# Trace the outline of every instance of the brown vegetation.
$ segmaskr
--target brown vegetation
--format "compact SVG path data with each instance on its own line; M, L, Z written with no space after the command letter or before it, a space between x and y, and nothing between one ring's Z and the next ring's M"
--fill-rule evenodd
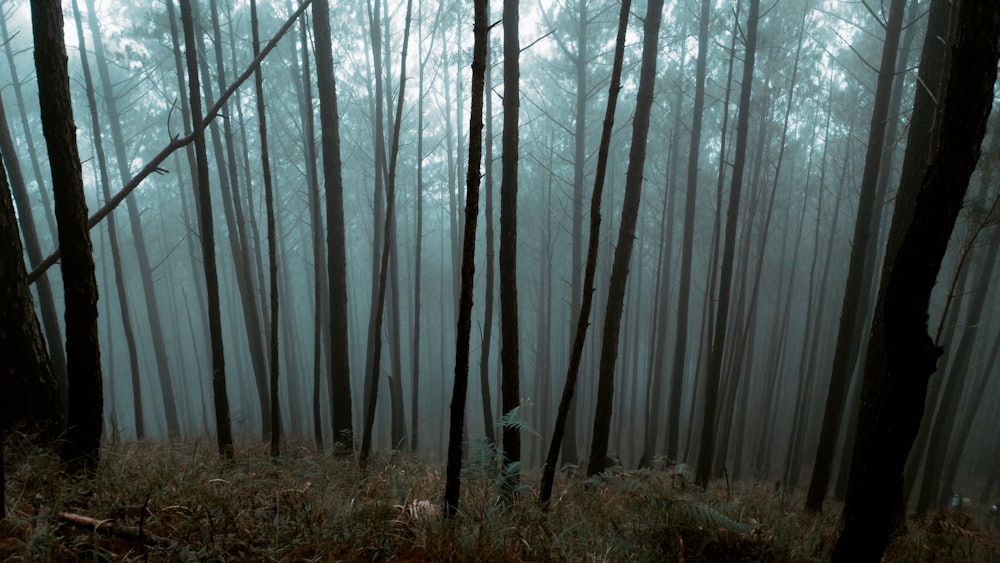
M502 502L499 476L473 463L464 473L460 516L450 521L441 518L444 465L407 454L375 454L365 475L352 460L322 455L310 447L289 445L281 458L270 460L265 442L237 450L235 463L223 465L208 440L170 445L145 442L106 446L95 478L87 481L61 473L56 455L18 442L9 447L8 519L0 522L0 560L119 560L430 561L819 561L827 559L836 537L836 506L821 516L801 513L802 495L777 492L771 484L737 483L728 489L723 481L703 492L678 480L669 471L645 470L608 473L590 480L573 476L557 479L549 512L543 513L527 490L511 503ZM944 511L910 523L908 533L890 545L885 561L983 561L995 558L1000 542L999 529L974 507L962 512ZM539 477L537 470L522 473L525 484L535 487Z

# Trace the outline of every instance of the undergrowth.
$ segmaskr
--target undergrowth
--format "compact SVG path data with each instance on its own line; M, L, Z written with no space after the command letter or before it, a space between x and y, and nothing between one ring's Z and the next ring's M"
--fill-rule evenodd
M62 474L55 454L23 444L8 446L8 518L0 523L0 560L61 561L171 560L184 561L821 561L827 559L836 537L837 507L831 506L824 516L801 513L802 497L759 484L738 483L731 490L723 483L704 491L682 486L667 471L645 470L606 473L594 478L559 475L548 512L540 510L534 498L540 472L522 470L523 491L512 501L501 500L501 476L491 463L471 463L463 475L460 515L452 521L441 519L444 478L443 464L400 453L375 454L362 474L353 458L336 459L307 447L285 446L286 455L272 461L262 443L238 450L235 463L224 465L209 442L194 441L169 444L145 442L107 446L96 475L88 480ZM909 522L908 533L895 541L885 555L888 561L996 561L1000 535L985 519L979 523L969 515L947 512ZM102 526L69 521L75 516L89 517Z

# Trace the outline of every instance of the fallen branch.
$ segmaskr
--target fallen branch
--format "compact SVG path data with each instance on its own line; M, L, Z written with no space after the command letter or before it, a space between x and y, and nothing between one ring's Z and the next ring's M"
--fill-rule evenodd
M113 519L102 520L74 513L64 512L59 512L56 517L62 521L80 527L89 529L93 531L139 543L168 547L176 547L176 542L171 539L140 530L138 527L117 525Z
M165 172L160 166L173 152L191 143L197 134L201 134L216 117L232 95L253 73L310 4L312 0L303 0L300 6L285 22L259 54L223 93L203 118L194 124L194 131L183 137L175 137L156 155L101 208L88 218L88 228L91 229L107 216L151 174ZM58 246L55 251L38 264L28 275L28 285L33 283L60 259L61 253Z

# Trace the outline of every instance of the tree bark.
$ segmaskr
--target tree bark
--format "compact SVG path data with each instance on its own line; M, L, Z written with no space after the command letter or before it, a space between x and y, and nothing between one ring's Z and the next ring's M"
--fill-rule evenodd
M652 105L656 71L656 58L663 5L663 0L648 0L643 28L643 46L639 82L626 177L624 202L608 292L606 314L604 319L595 418L587 472L591 476L606 471L612 404L614 393L614 378L627 279L640 203L650 115Z
M503 157L502 163L499 253L500 267L501 380L502 414L506 415L520 405L520 368L517 290L517 214L519 123L520 90L519 85L519 0L503 0L503 47L504 53L503 74L504 78L502 151ZM505 426L502 430L502 443L505 468L504 495L511 496L520 478L516 465L522 460L519 428Z
M723 359L724 343L726 338L735 243L739 205L746 157L751 91L756 50L757 31L759 15L759 0L750 0L745 43L745 52L739 111L737 122L735 155L727 214L718 297L717 315L714 327L714 334L709 354L709 367L706 375L705 404L702 426L702 433L695 479L699 486L706 487L713 471L716 424L716 412Z
M808 510L821 511L829 485L835 448L844 412L852 371L859 350L853 344L857 318L869 314L858 310L862 291L868 285L863 278L864 263L869 239L880 161L884 145L888 108L906 0L893 0L890 7L870 128L857 215L851 247L851 253L830 382L813 470L805 505Z
M38 0L30 3L35 52L35 62L43 131L49 155L59 242L63 252L61 267L64 286L68 392L69 398L67 426L61 456L71 470L92 473L97 467L103 427L103 390L97 322L98 311L97 306L98 295L92 246L87 225L87 209L73 116L61 4L53 0Z
M879 560L888 542L902 483L902 471L923 415L928 383L941 353L927 332L927 316L931 293L971 175L977 163L993 99L1000 48L1000 4L981 2L964 2L959 9L959 21L936 151L914 199L898 200L896 209L907 208L910 220L903 224L897 220L902 212L895 212L889 238L898 241L898 252L883 267L887 280L877 302L865 370L861 411L843 517L844 525L832 556L833 561Z
M116 220L112 215L108 220L108 240L113 263L114 281L129 360L129 372L132 389L132 398L134 409L134 421L137 440L143 440L145 436L140 372L138 355L133 328L118 238ZM97 104L94 92L94 86L86 49L86 42L78 2L73 0L72 5L78 40L92 127L93 143L98 162L100 182L105 200L109 200L111 196L106 156L104 150ZM174 422L176 426L176 416Z
M279 390L279 345L278 328L279 308L277 246L275 220L273 187L268 144L266 113L262 72L259 65L255 71L255 96L261 147L261 160L264 185L269 263L270 322L269 343L270 401L271 457L280 456L280 438L281 432ZM253 53L256 58L260 53L260 42L256 0L250 1Z
M329 0L315 0L313 17L317 82L319 94L323 168L326 191L328 271L329 283L331 342L330 352L331 360L330 377L334 455L346 455L354 451L349 367L346 252L339 124L331 42Z
M469 344L471 328L475 263L476 232L478 217L480 177L483 137L483 100L484 96L487 52L488 12L487 0L474 0L474 40L472 70L469 157L467 173L466 217L464 227L461 287L457 333L455 373L451 403L445 493L445 516L450 519L456 517L460 493L462 454L465 411L469 369Z
M190 0L180 0L181 18L185 43L190 105L194 122L194 141L197 167L196 196L199 202L198 209L201 246L208 301L208 312L212 357L212 383L216 423L217 443L221 455L230 461L234 456L228 394L225 376L225 368L218 275L216 263L214 221L209 183L209 175L206 146L204 137L205 121L201 116L200 82L198 72L197 44L194 31L194 19Z

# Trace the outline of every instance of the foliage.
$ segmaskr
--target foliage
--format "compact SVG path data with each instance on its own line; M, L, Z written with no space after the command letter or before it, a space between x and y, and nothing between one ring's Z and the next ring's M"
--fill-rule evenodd
M668 471L649 469L621 472L592 483L576 477L558 479L548 513L541 511L532 495L524 494L512 502L500 502L500 484L495 472L466 470L459 515L450 523L439 516L444 477L440 464L404 454L375 453L364 475L352 460L323 455L307 447L290 445L285 456L271 461L265 442L244 447L230 466L220 462L210 441L163 444L147 442L112 445L105 450L96 478L88 482L61 473L56 456L22 441L9 447L10 518L0 523L0 560L239 560L454 561L458 560L611 561L820 561L828 556L837 532L837 517L800 514L801 497L768 486L736 483L731 493L721 487L699 492L677 489ZM985 560L996 553L1000 531L960 512L944 512L910 524L908 533L889 548L886 561ZM170 540L156 545L72 526L56 517L63 511L142 529L146 535ZM521 474L530 486L538 484L536 471Z

